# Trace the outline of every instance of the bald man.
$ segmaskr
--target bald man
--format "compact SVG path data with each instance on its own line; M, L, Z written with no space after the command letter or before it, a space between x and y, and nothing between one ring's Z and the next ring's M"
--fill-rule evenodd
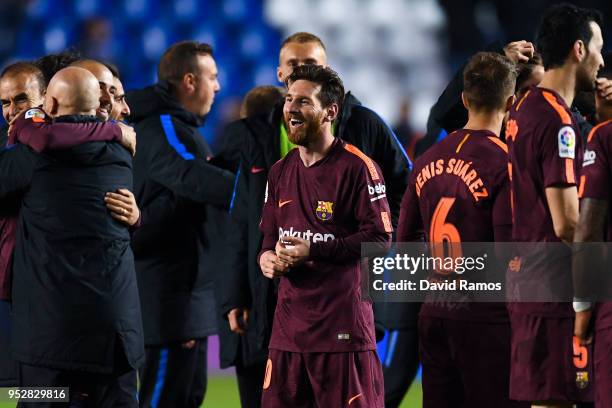
M135 151L135 134L132 129L126 126L123 129L116 125L92 123L77 124L48 122L36 123L36 127L27 128L18 133L19 140L10 140L11 145L18 141L29 146L36 151L40 152L50 148L55 149L69 147L89 141L100 140L118 140L131 150ZM27 62L17 62L6 67L0 74L0 98L3 116L7 124L16 120L18 116L27 110L42 105L46 89L46 81L41 69L35 65ZM10 320L9 315L11 292L11 265L15 239L18 212L21 204L20 200L3 200L0 215L0 355L11 356L9 345ZM18 384L17 366L9 357L0 359L0 386L13 386ZM0 131L0 149L8 144L8 126L1 126Z
M95 114L103 121L109 120L114 104L114 96L116 92L116 86L114 85L112 72L103 64L97 61L89 59L74 62L71 66L83 68L87 70L93 74L99 83L100 95L100 104Z
M69 386L71 403L82 400L83 406L108 407L137 407L136 392L136 368L143 364L144 356L141 316L128 228L108 213L105 203L106 192L132 188L132 169L131 154L115 142L92 142L58 150L49 149L42 156L20 142L0 152L0 197L20 194L22 199L13 264L13 292L11 345L20 367L20 386ZM49 84L43 105L56 124L60 123L105 125L96 117L100 92L99 81L86 69L70 67L58 72ZM10 134L18 133L45 120L43 110L31 109L14 123ZM59 406L37 403L34 407Z

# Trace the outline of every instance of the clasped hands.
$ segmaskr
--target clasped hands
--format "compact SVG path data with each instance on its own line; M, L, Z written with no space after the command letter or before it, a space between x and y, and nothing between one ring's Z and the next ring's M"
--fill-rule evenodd
M264 253L260 258L260 265L263 275L271 279L282 276L288 272L291 268L298 266L306 262L310 254L310 241L300 238L287 236L282 238L276 244L275 251L270 250Z

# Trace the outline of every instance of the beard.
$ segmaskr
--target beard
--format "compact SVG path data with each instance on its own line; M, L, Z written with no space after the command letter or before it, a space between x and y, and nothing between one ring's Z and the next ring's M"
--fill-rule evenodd
M295 129L289 126L289 130L287 135L290 142L296 145L302 146L306 146L317 140L320 136L321 132L321 121L318 115L311 119L303 118L303 124L299 129Z
M576 92L593 92L596 88L596 80L595 76L591 75L588 70L587 66L580 66L577 72L576 83Z

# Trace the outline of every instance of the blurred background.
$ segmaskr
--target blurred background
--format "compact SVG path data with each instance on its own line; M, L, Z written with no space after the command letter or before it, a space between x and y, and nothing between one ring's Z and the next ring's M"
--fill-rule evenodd
M214 48L222 89L201 133L213 147L223 124L237 118L241 99L253 86L276 84L279 46L283 38L296 31L309 31L321 37L327 47L330 65L339 72L347 87L367 106L378 112L395 130L408 151L424 131L429 110L456 69L464 63L468 56L496 41L501 45L514 40L533 40L537 24L544 9L555 2L537 0L200 0L0 0L0 68L17 60L27 60L68 49L77 50L84 56L114 63L118 66L126 91L155 83L157 63L164 50L175 41L190 39L210 43ZM216 407L232 407L238 400L231 372L218 369L218 343L212 338L209 349L211 380L205 406ZM612 0L586 0L572 3L601 10L606 23L612 14ZM418 406L419 388L417 383L404 406ZM603 30L607 45L612 39L612 30Z

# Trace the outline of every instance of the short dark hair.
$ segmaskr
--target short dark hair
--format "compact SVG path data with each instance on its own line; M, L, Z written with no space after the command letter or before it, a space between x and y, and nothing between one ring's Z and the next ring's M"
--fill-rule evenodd
M520 62L516 64L517 72L517 76L516 80L515 93L518 93L522 91L525 85L530 78L532 74L536 67L543 66L542 57L538 52L535 52L533 56L528 61L524 62Z
M46 55L35 61L35 65L41 70L44 76L45 84L49 83L51 79L58 71L71 65L82 58L77 51L71 50L66 50L60 53Z
M36 80L38 84L38 88L41 95L44 95L46 88L46 84L44 76L42 72L35 64L30 62L21 61L12 64L4 68L0 74L0 80L6 76L15 76L21 74L28 74L33 76Z
M497 53L491 52L480 52L473 56L469 61L463 72L464 86L464 93L465 97L472 108L478 111L490 112L504 108L507 98L514 93L516 81L516 65L506 57Z
M102 62L109 70L112 73L113 77L120 78L120 75L118 67L114 64L109 62Z
M167 49L162 56L158 68L158 79L172 83L182 80L186 73L197 73L197 57L200 55L213 55L213 49L209 44L192 41L183 41L174 44Z
M304 80L318 84L321 88L318 94L318 98L323 107L327 107L334 103L341 107L345 94L343 83L337 73L330 68L317 65L307 64L296 67L286 80L286 84L288 85L299 80Z
M588 45L592 37L592 29L589 23L594 22L601 26L603 20L602 15L598 10L592 9L581 8L572 4L564 3L552 6L547 10L543 16L538 29L536 39L536 47L542 56L544 66L546 70L562 66L565 62L576 41L581 40Z
M326 48L322 40L317 36L311 33L305 32L298 32L291 35L284 40L281 44L281 49L285 47L288 43L296 43L303 44L311 42L314 42L320 45L323 50L326 51Z

